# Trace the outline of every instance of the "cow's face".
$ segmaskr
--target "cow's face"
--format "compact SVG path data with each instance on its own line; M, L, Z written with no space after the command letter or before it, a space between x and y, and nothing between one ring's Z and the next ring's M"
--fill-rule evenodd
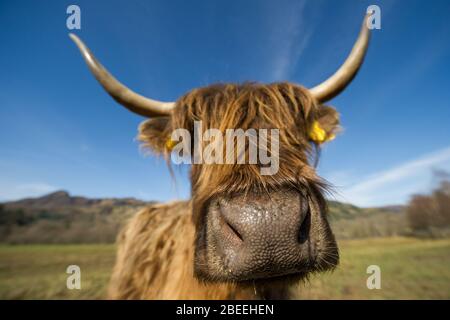
M261 174L267 164L258 157L256 162L249 161L242 164L209 164L200 162L192 165L192 194L193 222L196 228L195 255L194 259L196 276L205 280L243 282L288 277L295 275L303 276L310 271L331 269L338 263L338 251L326 217L326 207L323 195L324 186L310 163L313 148L334 134L338 124L338 116L334 109L321 105L336 96L352 81L362 63L369 43L369 32L366 15L359 36L348 58L332 77L310 90L288 83L265 85L251 84L237 85L220 85L193 90L175 103L165 103L144 97L134 92L115 79L96 59L80 39L74 35L70 35L81 51L90 69L107 92L118 102L133 112L151 118L140 127L140 139L154 151L170 155L172 130L182 129L195 136L194 121L202 121L201 133L208 129L214 129L223 134L227 129L260 130L279 129L279 134L276 170L269 174ZM243 155L250 157L248 144ZM273 156L271 148L267 146L266 150Z
M333 136L338 126L338 114L332 107L318 106L306 89L289 83L280 83L268 85L257 84L229 85L217 85L194 90L180 99L171 117L147 120L140 128L140 139L154 150L168 154L167 142L175 129L183 128L195 135L194 120L202 124L202 134L211 128L218 129L225 136L228 129L259 133L261 129L279 129L277 153L268 146L264 151L270 151L277 156L278 169L270 174L261 174L262 163L249 163L250 137L245 138L245 164L229 164L205 163L193 164L191 173L192 189L193 220L196 227L195 268L196 276L204 280L227 281L244 281L280 277L293 274L302 276L312 271L325 270L335 267L338 261L338 249L326 218L326 206L322 193L324 185L316 175L314 167L310 164L316 145L310 134L314 124L323 129L326 136ZM211 140L200 142L202 151L210 144ZM196 151L191 143L192 154ZM224 152L228 141L224 141Z

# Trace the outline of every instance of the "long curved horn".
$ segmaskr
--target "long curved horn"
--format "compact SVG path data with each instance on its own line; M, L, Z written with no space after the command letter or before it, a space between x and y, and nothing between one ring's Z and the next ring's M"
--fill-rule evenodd
M370 37L370 32L367 26L367 21L371 14L367 14L364 19L358 38L345 62L343 64L330 78L318 85L310 89L311 94L320 102L325 102L336 96L345 89L348 84L352 81L362 64L367 50Z
M78 47L89 68L95 77L107 92L119 103L131 111L140 115L147 117L153 117L169 115L175 106L175 102L163 102L147 98L134 92L120 82L105 69L102 65L95 57L86 45L74 34L70 33L69 35Z

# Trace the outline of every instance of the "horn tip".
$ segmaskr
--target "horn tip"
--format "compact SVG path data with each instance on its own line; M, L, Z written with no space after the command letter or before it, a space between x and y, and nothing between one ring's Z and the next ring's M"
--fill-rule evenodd
M68 35L78 48L83 56L87 62L92 59L91 56L91 54L89 50L82 40L75 34L73 33L69 33Z
M368 30L367 31L369 34L371 30L368 25L368 22L369 18L373 15L372 14L371 12L367 12L364 17L362 25L362 29L364 30Z
M78 36L73 33L69 33L68 35L70 38L70 39L74 41L79 40Z
M73 42L79 47L82 47L83 43L79 37L75 34L73 33L69 33L68 35Z

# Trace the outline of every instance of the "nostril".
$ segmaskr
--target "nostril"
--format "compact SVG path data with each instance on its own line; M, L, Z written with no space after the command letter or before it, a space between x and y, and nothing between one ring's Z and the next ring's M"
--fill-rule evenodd
M219 221L222 235L224 236L236 244L239 244L243 242L243 238L241 234L233 224L227 219L226 218L224 213L220 209L219 216Z
M306 242L306 241L309 237L311 222L311 214L309 209L300 225L298 236L298 240L300 244L302 244Z
M217 202L219 223L221 230L222 235L230 240L237 245L239 245L243 242L243 238L241 234L237 229L233 223L228 219L226 214L229 210L227 203L224 199Z
M227 221L225 221L226 227L228 228L229 232L229 233L233 234L237 239L239 239L242 243L243 239L241 235L232 224L231 224Z

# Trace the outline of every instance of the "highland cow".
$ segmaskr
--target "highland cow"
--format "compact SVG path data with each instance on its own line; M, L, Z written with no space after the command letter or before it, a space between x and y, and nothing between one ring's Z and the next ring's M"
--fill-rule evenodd
M260 169L264 164L259 163L241 164L191 164L192 198L189 200L149 206L141 211L129 221L118 237L118 253L108 295L115 299L224 299L295 298L295 286L310 274L335 268L339 262L338 248L327 220L327 208L324 196L328 186L316 173L314 164L320 144L333 138L339 129L339 116L335 109L324 104L343 90L355 76L363 61L369 43L369 31L366 25L366 17L358 38L348 58L335 74L312 90L288 82L268 84L251 83L235 84L219 84L193 90L174 102L161 102L138 95L119 82L101 65L78 37L70 35L81 51L90 69L107 92L118 102L133 112L151 118L142 123L139 129L139 139L145 147L170 159L171 147L170 138L173 130L181 128L193 132L194 121L202 121L204 128L216 128L222 132L229 128L252 129L279 129L279 168L274 175L262 175ZM244 151L247 158L249 150L247 145Z

